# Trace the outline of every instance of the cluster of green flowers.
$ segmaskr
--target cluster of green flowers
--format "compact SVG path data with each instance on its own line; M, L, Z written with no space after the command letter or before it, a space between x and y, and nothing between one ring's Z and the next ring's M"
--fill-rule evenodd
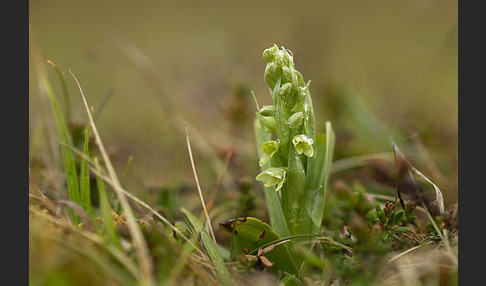
M266 187L276 186L275 191L281 190L287 179L289 171L299 172L298 177L305 176L305 159L314 156L315 128L314 117L309 90L310 81L305 84L301 73L295 69L292 53L284 48L280 49L276 45L264 51L263 57L267 63L264 75L264 79L270 90L274 105L261 108L257 114L261 124L268 133L276 134L277 139L263 142L262 147L263 155L260 159L259 165L271 164L255 178L258 180L264 182ZM300 161L295 165L295 159ZM292 171L288 169L294 167ZM293 156L296 152L297 156Z

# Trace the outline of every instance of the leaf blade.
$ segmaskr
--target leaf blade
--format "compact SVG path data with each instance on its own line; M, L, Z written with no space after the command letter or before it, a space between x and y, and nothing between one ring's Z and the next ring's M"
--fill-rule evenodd
M234 233L233 239L236 253L239 255L244 254L244 248L250 252L246 254L256 254L255 251L261 248L266 248L274 242L276 247L264 255L271 261L275 263L273 270L280 270L297 275L298 275L298 269L295 262L288 249L286 244L276 245L279 242L283 241L272 226L254 217L244 217L246 218L232 219L219 223L220 228L229 232Z
M231 281L230 274L216 244L204 227L200 221L191 213L185 208L181 208L181 210L190 225L195 231L201 235L201 239L206 250L210 258L214 265L217 274L221 281L222 285L231 285Z
M91 203L90 185L89 168L89 138L90 130L89 124L85 131L85 139L83 151L84 156L81 160L80 173L79 179L80 179L79 183L80 187L80 198L82 205L86 212L90 214L92 212Z
M117 234L112 215L112 210L108 198L105 185L103 180L98 176L96 178L98 188L100 204L100 208L104 224L106 234L108 238L108 244L114 245L119 248L122 248ZM97 157L94 158L95 164L96 172L100 173L100 168Z
M78 176L75 164L74 156L71 150L72 146L71 140L67 126L59 104L55 96L51 86L47 78L45 78L43 82L46 89L52 110L59 140L61 147L61 156L66 177L66 182L68 189L69 198L74 202L81 205L79 190ZM77 215L73 213L73 217L76 223L80 221Z

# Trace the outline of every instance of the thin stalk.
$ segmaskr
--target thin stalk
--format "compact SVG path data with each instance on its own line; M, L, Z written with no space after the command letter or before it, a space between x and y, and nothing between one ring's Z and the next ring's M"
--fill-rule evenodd
M208 224L211 236L215 244L217 243L211 223L210 219L206 206L202 192L197 174L193 157L190 143L188 130L187 126L185 126L186 132L186 138L188 150L189 155L192 168L196 183L199 196L202 206L205 217Z

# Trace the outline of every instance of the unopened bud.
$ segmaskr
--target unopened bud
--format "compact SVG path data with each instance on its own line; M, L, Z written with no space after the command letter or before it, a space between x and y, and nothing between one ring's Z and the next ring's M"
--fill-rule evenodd
M262 106L264 107L260 109L259 113L263 116L273 116L275 112L275 106L271 105L269 106Z
M293 67L294 63L293 62L293 58L287 51L283 46L282 49L275 52L275 62L277 62L282 66Z
M279 90L279 96L282 97L287 97L291 92L292 88L292 84L290 83L286 83L282 85Z
M276 122L274 117L272 116L259 116L259 118L263 126L267 131L271 132L275 132L276 130Z
M275 62L270 62L272 63L267 64L265 71L264 76L265 81L270 88L270 89L274 90L273 89L279 76L279 74L277 66Z
M304 82L303 77L301 73L299 71L295 70L295 73L297 77L297 84L299 87L304 85Z
M282 81L285 82L292 82L293 72L293 71L290 67L284 66L282 68L282 74L283 78Z
M287 121L288 126L293 129L294 128L296 128L301 125L305 115L303 112L297 112L293 114L292 114Z
M268 63L269 63L275 60L275 54L278 50L277 44L272 47L264 50L263 55L264 60Z

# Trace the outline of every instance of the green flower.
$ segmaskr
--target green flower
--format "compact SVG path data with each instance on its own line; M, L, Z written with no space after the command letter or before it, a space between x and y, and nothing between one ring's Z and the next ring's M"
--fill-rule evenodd
M268 141L263 143L262 146L262 150L264 153L261 158L259 164L261 166L262 166L268 162L269 162L271 158L277 151L279 147L280 143L281 142L277 139L276 141Z
M292 140L292 142L297 152L300 154L304 153L305 155L309 157L313 157L314 155L314 150L312 146L313 142L313 139L308 137L305 135L296 135Z
M274 191L276 191L280 190L284 183L286 179L286 172L285 168L281 167L276 168L272 167L260 173L256 178L256 180L260 181L265 182L264 186L267 187L277 185L276 190Z

